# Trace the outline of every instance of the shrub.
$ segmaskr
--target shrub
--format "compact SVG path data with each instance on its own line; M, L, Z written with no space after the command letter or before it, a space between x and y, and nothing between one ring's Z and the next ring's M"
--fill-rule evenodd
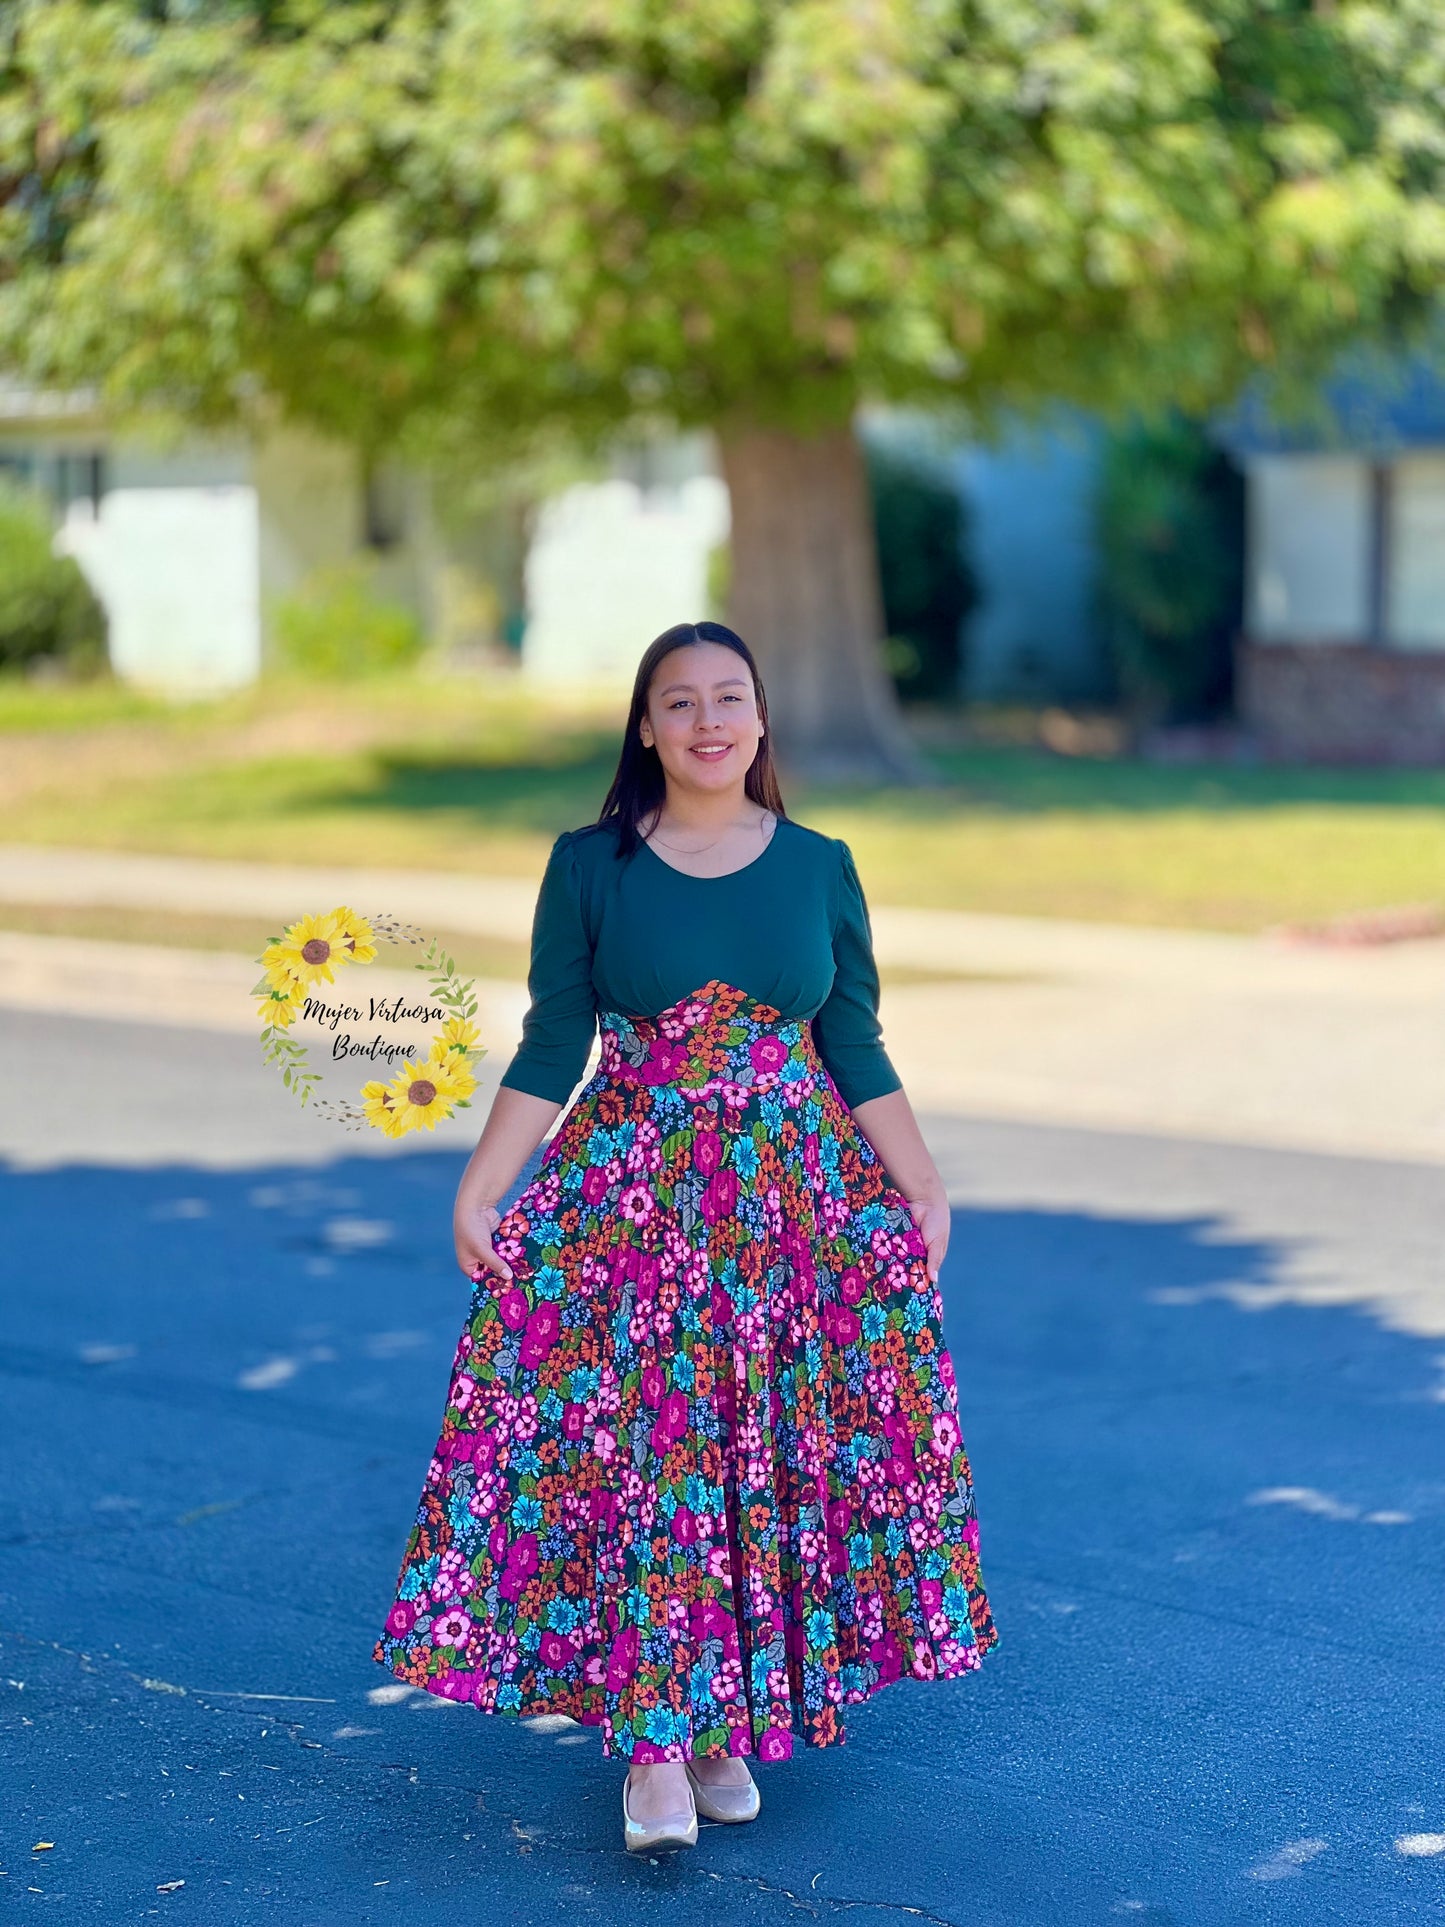
M873 443L864 445L874 512L887 638L886 662L900 695L905 700L947 700L959 696L963 672L962 620L978 601L976 582L965 555L966 523L964 506L948 475L922 454Z
M1241 618L1244 572L1243 479L1229 458L1209 441L1199 424L1177 415L1160 423L1134 424L1109 436L1102 456L1096 504L1100 613L1123 704L1144 722L1202 721L1228 708L1232 699L1233 640Z
M292 596L278 602L273 611L272 663L275 667L312 677L335 680L383 673L416 661L425 644L418 618L404 606L376 594L374 566L360 560L315 570Z
M106 666L106 614L74 558L54 554L52 519L44 499L9 483L0 484L0 667L19 666L50 656L75 671L89 674Z

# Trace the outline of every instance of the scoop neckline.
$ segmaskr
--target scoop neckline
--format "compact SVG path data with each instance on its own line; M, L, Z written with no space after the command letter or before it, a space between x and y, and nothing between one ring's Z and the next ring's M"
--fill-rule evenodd
M732 871L710 876L699 876L681 869L659 856L647 839L638 834L639 846L651 856L653 860L675 875L697 882L717 882L741 875L754 868L767 857L777 841L784 819L779 815L775 820L773 830L764 849L747 863Z

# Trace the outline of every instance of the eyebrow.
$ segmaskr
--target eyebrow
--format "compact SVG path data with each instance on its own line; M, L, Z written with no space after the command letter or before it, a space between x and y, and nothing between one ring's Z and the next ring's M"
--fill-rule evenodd
M660 696L664 697L677 691L690 691L696 686L686 683L676 683L669 685L660 692ZM713 684L714 689L745 683L745 678L739 676L723 679Z

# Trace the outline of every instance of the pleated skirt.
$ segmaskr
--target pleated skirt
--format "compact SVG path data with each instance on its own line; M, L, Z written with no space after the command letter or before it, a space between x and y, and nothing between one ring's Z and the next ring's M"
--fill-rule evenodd
M716 980L648 1021L602 1013L600 1065L560 1124L537 1173L508 1209L493 1242L514 1276L477 1283L456 1353L442 1425L374 1659L416 1687L502 1715L562 1714L601 1731L602 1755L642 1762L733 1754L768 1760L844 1740L844 1711L894 1681L949 1679L976 1670L997 1639L980 1571L977 1512L939 1299L916 1222L822 1064L809 1026Z

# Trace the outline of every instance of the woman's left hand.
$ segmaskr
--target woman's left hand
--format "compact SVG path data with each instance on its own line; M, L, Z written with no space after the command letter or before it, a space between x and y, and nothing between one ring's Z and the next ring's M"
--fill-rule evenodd
M948 1242L950 1214L946 1185L928 1150L906 1094L901 1087L853 1106L854 1121L872 1146L883 1167L887 1182L903 1197L927 1246L929 1276L936 1285Z
M931 1194L923 1197L905 1199L927 1247L929 1276L936 1285L948 1244L951 1222L951 1210L946 1196Z

